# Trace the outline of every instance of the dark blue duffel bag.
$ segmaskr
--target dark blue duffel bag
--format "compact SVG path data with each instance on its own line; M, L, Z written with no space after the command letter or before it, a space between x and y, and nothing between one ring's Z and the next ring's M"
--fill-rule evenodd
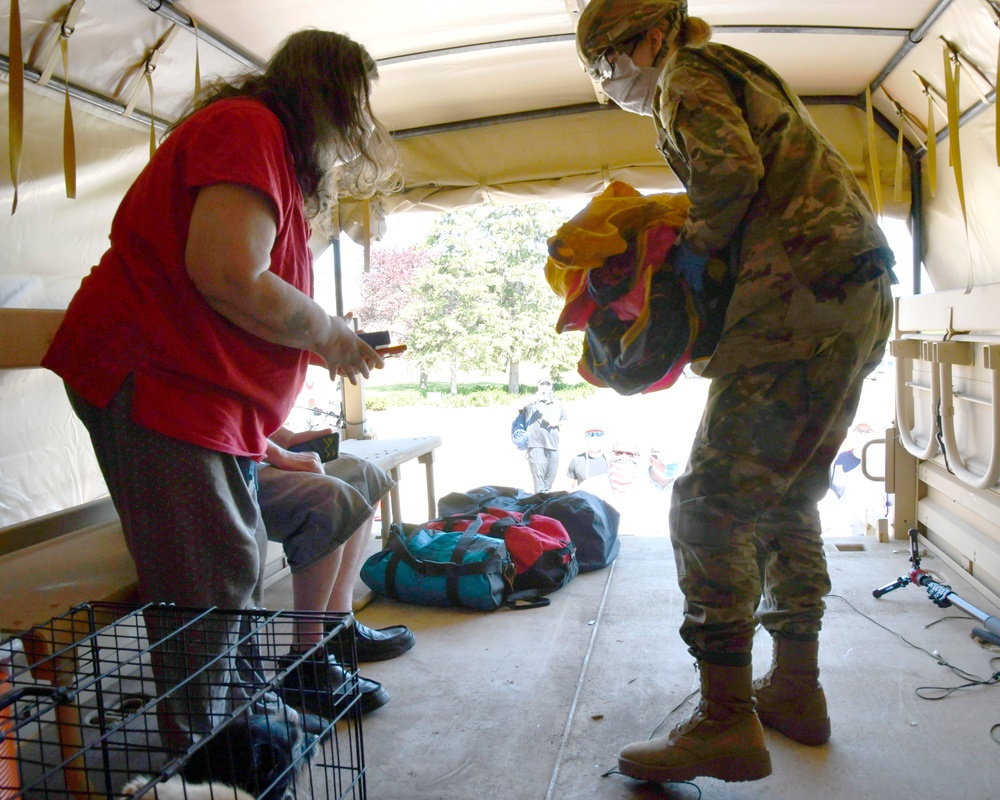
M516 488L499 486L483 486L464 492L452 492L438 499L438 517L447 517L458 515L478 514L490 507L511 511L524 512L524 500L535 496Z
M532 497L541 500L530 507L524 518L530 521L530 515L537 514L559 520L566 529L576 548L576 554L580 572L594 571L609 566L616 558L620 549L619 528L620 514L612 505L595 495L582 491L543 493Z

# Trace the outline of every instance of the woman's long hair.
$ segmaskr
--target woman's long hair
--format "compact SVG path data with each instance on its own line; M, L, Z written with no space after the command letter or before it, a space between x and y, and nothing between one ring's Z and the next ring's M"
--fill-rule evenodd
M305 199L308 216L322 224L328 220L330 207L340 195L361 198L398 191L403 183L398 153L386 128L374 117L370 104L371 83L377 76L377 66L364 47L342 34L307 28L288 37L268 63L263 74L246 74L230 80L219 80L206 87L194 103L192 113L220 100L237 97L253 97L267 105L281 120L290 144L298 183Z

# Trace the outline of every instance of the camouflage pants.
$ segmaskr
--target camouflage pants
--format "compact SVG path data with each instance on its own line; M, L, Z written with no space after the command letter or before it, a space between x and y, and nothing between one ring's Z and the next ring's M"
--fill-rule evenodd
M695 657L720 664L748 664L757 617L770 633L802 640L816 640L830 586L823 548L817 504L829 487L829 469L856 413L864 379L881 359L891 326L892 306L888 274L860 285L848 286L834 298L811 298L818 321L839 317L837 332L819 339L813 357L758 365L714 378L685 473L676 480L671 501L670 526L680 586L686 599L681 635ZM754 321L766 329L771 316L776 327L783 324L787 303L761 308Z

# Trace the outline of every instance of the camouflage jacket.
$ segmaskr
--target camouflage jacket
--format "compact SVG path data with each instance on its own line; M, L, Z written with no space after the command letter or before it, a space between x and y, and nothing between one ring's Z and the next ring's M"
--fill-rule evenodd
M869 203L846 162L815 126L800 100L776 73L754 57L725 45L709 43L681 48L664 66L654 99L659 148L688 192L692 207L678 238L696 252L706 254L727 252L737 283L726 315L727 333L760 308L809 287L833 283L857 270L856 256L884 248L888 267L893 258ZM781 338L808 331L809 320L793 321ZM802 340L799 349L806 353L811 345ZM775 358L799 357L793 352ZM761 363L764 353L752 360Z

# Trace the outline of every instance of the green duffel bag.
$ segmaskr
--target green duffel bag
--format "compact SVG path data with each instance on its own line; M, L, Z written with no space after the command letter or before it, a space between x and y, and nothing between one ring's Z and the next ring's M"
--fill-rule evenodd
M407 536L401 524L390 525L388 548L368 558L361 570L361 579L376 595L402 602L431 606L461 607L491 612L504 604L505 597L511 590L515 573L515 566L503 540L477 533L480 525L478 520L465 531L443 532L420 527Z

